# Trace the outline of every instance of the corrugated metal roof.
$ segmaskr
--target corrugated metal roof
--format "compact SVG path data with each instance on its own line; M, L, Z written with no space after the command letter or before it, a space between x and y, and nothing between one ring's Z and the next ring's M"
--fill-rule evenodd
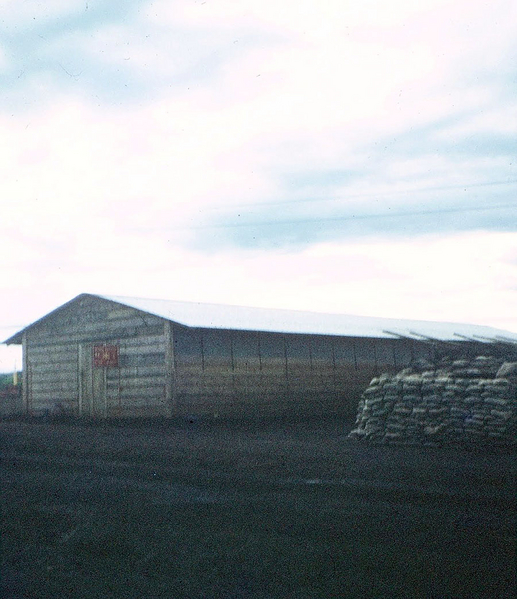
M237 306L102 295L83 294L64 305L72 305L78 298L86 296L95 297L124 305L190 327L203 328L324 335L381 338L408 337L416 339L428 338L445 341L457 341L466 338L474 340L502 340L517 342L517 334L491 327L471 324L398 319L275 309L256 308ZM61 309L62 306L5 341L4 343L21 343L23 332Z
M238 306L109 296L99 296L164 318L191 327L290 333L314 334L362 337L391 338L398 336L418 338L425 337L441 340L461 340L461 336L474 339L475 337L494 339L500 336L507 337L517 342L517 334L486 326L454 323L397 319L276 309L255 308Z

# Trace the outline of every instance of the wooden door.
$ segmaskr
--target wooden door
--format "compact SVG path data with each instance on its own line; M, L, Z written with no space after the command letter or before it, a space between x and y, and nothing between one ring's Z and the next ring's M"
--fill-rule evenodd
M94 366L93 353L93 346L90 344L84 344L79 346L79 378L80 382L79 397L79 414L85 416L97 418L107 416L106 370L106 367L102 367Z

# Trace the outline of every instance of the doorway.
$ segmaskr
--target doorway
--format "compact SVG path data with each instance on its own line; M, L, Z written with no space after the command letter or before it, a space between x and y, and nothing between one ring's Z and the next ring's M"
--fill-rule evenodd
M107 417L107 370L106 366L98 366L94 365L94 346L91 344L80 344L79 349L79 415L97 418L103 418Z

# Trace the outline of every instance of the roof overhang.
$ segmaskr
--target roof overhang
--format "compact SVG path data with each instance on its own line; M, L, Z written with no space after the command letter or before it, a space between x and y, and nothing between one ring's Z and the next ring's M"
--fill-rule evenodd
M16 333L1 343L8 345L22 344L23 340L24 334L52 316L62 311L77 301L81 298L86 297L97 297L90 294L80 294L64 304L55 309Z
M455 343L486 343L517 344L517 334L486 326L469 324L411 320L310 312L198 303L98 295L94 294L80 294L23 329L3 342L7 344L21 344L24 335L35 327L84 298L91 298L117 304L138 310L190 328L201 328L265 332L291 334L300 334L395 339L403 339L422 342Z

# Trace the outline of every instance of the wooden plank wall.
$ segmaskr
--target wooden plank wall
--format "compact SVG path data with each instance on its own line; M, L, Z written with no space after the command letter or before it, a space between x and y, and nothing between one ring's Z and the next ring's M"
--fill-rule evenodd
M79 346L83 345L83 351L90 352L94 344L113 344L119 346L119 368L106 368L106 416L164 415L168 413L165 391L166 380L164 339L164 321L160 318L103 300L87 297L81 300L81 305L73 304L48 319L27 333L24 372L27 381L26 406L28 412L40 412L46 410L79 414L80 379ZM83 415L88 415L88 406L83 406Z
M429 354L431 348L423 343L401 340L356 338L187 328L118 304L90 296L86 296L50 316L42 323L27 332L24 378L27 382L24 399L29 412L56 410L89 416L88 393L80 394L87 384L98 389L100 377L84 377L80 368L89 362L93 344L113 344L119 346L119 366L106 368L104 373L105 387L103 416L144 416L182 414L242 414L253 415L338 413L350 416L355 412L357 399L372 377L381 372L398 370L416 358Z
M108 416L142 416L169 415L165 392L166 379L164 341L163 331L161 335L138 336L132 339L116 339L120 349L119 368L106 368L107 380L107 410Z
M175 325L173 333L174 345L174 382L176 410L180 414L230 414L271 415L283 413L308 414L336 413L350 416L355 413L358 397L374 375L384 372L393 372L408 364L416 357L429 356L432 349L423 343L400 340L358 338L202 329L191 329Z
M23 365L27 373L28 384L27 391L27 412L32 413L38 413L42 411L64 411L77 413L77 398L79 383L77 346L66 343L62 338L53 338L51 343L41 339L35 339L33 335L27 335L26 363Z

